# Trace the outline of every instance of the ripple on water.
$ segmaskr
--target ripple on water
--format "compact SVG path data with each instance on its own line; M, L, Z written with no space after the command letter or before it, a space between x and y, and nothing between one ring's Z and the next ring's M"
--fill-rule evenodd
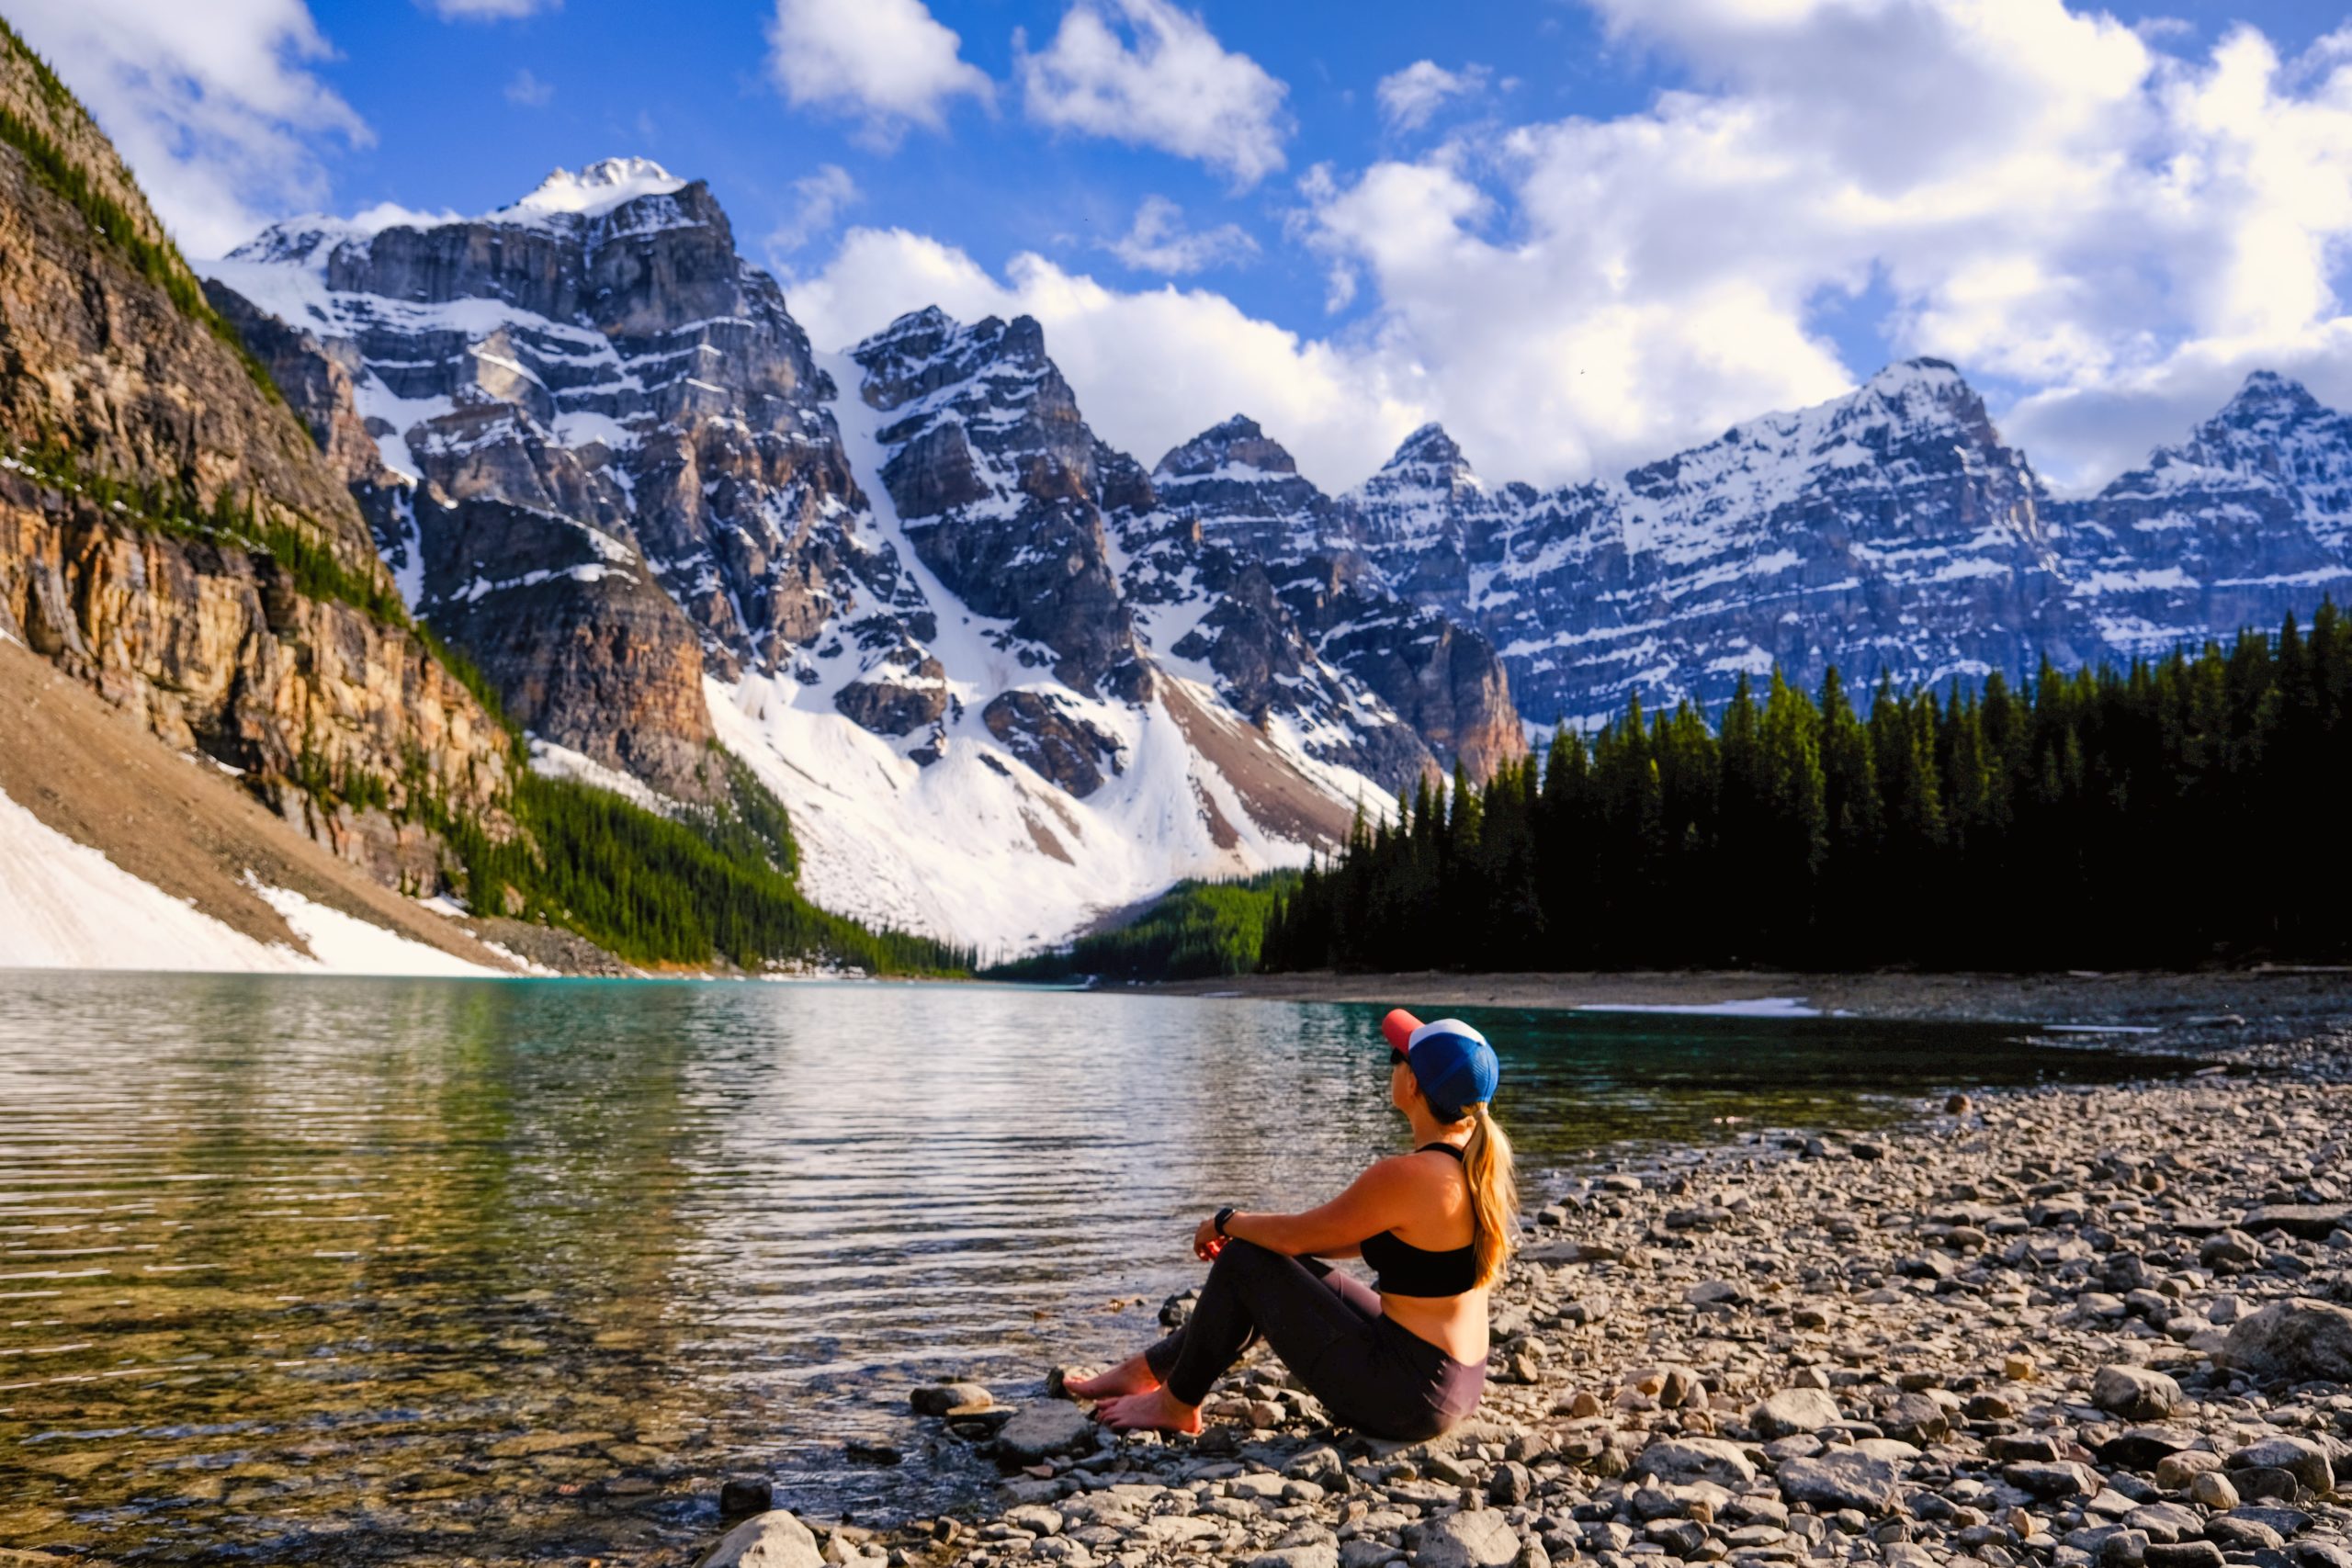
M1223 1201L1303 1207L1397 1140L1374 1009L932 987L397 981L11 975L0 1002L0 1546L76 1545L105 1558L285 1555L350 1562L644 1551L708 1534L715 1476L764 1469L786 1499L826 1513L928 1514L969 1495L982 1478L906 1414L906 1387L955 1373L1017 1391L1056 1359L1099 1359L1148 1337L1159 1297L1198 1279L1185 1246L1197 1215ZM1935 1085L2115 1074L2122 1057L2036 1046L1999 1029L1492 1010L1479 1015L1506 1057L1500 1112L1531 1165L1558 1167L1622 1141L1719 1137L1725 1116L1789 1126L1862 1122ZM899 1472L847 1465L847 1438L891 1443L912 1457Z

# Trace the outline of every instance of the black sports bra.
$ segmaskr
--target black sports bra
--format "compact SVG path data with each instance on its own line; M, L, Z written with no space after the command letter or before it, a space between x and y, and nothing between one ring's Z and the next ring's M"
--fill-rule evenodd
M1377 1273L1375 1288L1385 1294L1433 1298L1460 1295L1476 1287L1477 1270L1475 1243L1454 1249L1441 1251L1419 1248L1403 1241L1389 1230L1366 1238L1360 1246L1361 1258ZM1414 1152L1443 1151L1461 1161L1464 1152L1453 1144L1440 1143L1423 1146Z

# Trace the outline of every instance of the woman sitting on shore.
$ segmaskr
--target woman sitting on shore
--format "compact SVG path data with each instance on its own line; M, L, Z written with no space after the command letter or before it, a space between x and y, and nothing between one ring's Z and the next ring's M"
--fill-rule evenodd
M1067 1383L1074 1398L1101 1401L1096 1416L1114 1429L1201 1430L1200 1406L1216 1378L1261 1337L1340 1422L1373 1436L1412 1442L1447 1430L1475 1408L1485 1386L1489 1288L1504 1267L1517 1233L1517 1202L1510 1143L1488 1111L1499 1076L1496 1054L1478 1032L1453 1019L1424 1025L1399 1009L1382 1024L1393 1055L1389 1099L1411 1125L1413 1152L1379 1160L1331 1201L1299 1214L1254 1213L1226 1207L1196 1231L1194 1253L1214 1264L1187 1325L1102 1375ZM1361 1256L1378 1274L1372 1289L1318 1259Z

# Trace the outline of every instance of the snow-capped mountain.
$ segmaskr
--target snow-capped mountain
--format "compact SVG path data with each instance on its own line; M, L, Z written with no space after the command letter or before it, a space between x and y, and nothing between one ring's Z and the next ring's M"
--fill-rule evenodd
M726 216L703 185L628 159L556 175L517 204L478 217L379 224L314 219L279 224L211 269L215 299L272 366L361 496L415 610L479 660L555 766L622 770L680 799L713 789L712 743L741 756L793 810L810 895L844 911L995 949L1035 945L1188 875L1254 871L1337 841L1360 798L1379 798L1454 756L1318 649L1278 598L1262 563L1163 509L1142 466L1093 437L1033 321L961 322L917 310L840 357L815 355L772 278L736 255Z
M1197 529L1204 540L1264 562L1283 613L1300 628L1318 659L1374 692L1449 761L1458 760L1475 778L1525 752L1524 731L1502 666L1490 643L1442 613L1412 603L1410 570L1382 571L1363 547L1385 521L1357 501L1337 502L1298 474L1292 456L1247 417L1236 415L1167 453L1152 472L1162 515Z
M2180 445L2158 448L2145 468L2121 475L2088 502L2062 503L2050 510L2061 524L2068 578L2078 607L2105 645L2123 653L2154 653L2248 625L2273 626L2289 611L2306 612L2325 594L2344 595L2352 585L2352 418L2324 407L2302 386L2271 372L2258 370L2226 406Z
M1340 501L1361 547L1388 585L1485 633L1500 651L1519 706L1534 721L1605 719L1636 692L1651 705L1689 697L1711 707L1775 667L1810 685L1833 663L1864 684L1887 672L1905 683L2030 673L2044 656L2062 668L2156 651L2309 610L2352 578L2352 423L2281 378L2261 372L2216 420L2086 502L2053 502L2022 453L2003 441L1980 398L1949 363L1923 358L1887 367L1854 392L1813 408L1749 420L1713 441L1621 476L1547 491L1483 484L1441 430L1417 431L1380 475Z

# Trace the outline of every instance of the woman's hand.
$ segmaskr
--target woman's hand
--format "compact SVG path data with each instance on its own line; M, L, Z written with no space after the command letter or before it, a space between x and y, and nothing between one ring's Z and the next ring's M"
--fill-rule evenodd
M1204 1220L1196 1229L1193 1245L1196 1258L1205 1261L1213 1260L1222 1248L1227 1238L1219 1234L1216 1228L1215 1216Z

